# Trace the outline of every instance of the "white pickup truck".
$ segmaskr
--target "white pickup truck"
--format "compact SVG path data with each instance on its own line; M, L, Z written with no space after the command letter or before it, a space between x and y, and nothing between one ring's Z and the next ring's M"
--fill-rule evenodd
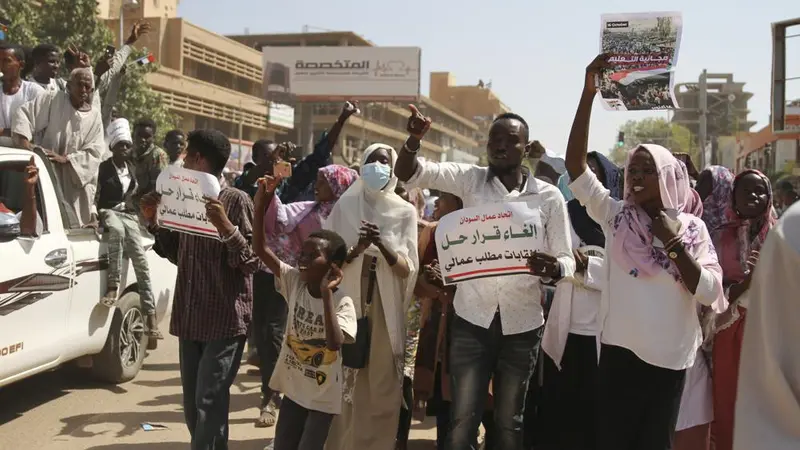
M71 209L63 208L60 188L56 190L51 164L43 155L37 154L35 160L39 173L37 208L42 224L42 233L36 238L19 236L19 227L0 227L0 387L80 358L83 366L91 366L91 373L99 379L114 383L129 381L136 376L142 365L149 342L145 332L145 323L134 274L129 262L122 266L121 280L124 287L116 308L111 309L100 304L99 300L106 291L106 270L108 266L105 243L98 238L94 230L79 228ZM0 202L8 213L22 211L25 169L33 153L23 150L0 147ZM158 316L162 319L171 306L176 276L176 267L152 252L153 239L145 231L144 244L147 252Z

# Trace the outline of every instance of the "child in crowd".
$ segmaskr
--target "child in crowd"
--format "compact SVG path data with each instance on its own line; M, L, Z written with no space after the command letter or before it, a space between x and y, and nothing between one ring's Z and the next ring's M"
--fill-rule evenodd
M346 343L354 342L357 328L356 313L352 299L337 288L343 277L341 268L347 256L347 247L342 237L333 231L321 230L312 233L303 243L297 269L281 261L267 246L265 241L264 222L268 201L279 181L269 176L260 180L255 200L255 212L253 246L256 254L279 280L288 308L287 329L280 355L270 382L270 389L284 394L274 441L274 450L323 450L334 415L341 414L343 390L341 346Z

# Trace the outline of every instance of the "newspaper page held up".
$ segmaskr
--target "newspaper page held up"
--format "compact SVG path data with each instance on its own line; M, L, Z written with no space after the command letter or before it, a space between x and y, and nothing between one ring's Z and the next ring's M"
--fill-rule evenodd
M600 90L605 108L609 110L620 111L671 109L679 108L674 95L674 68L677 62L682 30L682 16L680 12L649 12L651 13L606 14L601 17L601 53L610 54L611 69L604 72L600 82Z

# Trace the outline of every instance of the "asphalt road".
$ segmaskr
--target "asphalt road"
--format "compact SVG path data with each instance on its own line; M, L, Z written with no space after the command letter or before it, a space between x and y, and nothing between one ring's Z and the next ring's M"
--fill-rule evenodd
M148 355L143 369L134 381L117 386L95 383L71 370L63 369L41 374L0 389L0 450L167 450L188 449L189 435L184 423L177 352L177 340L170 336L159 344L159 348ZM243 366L231 391L230 425L230 450L262 450L273 436L274 428L260 429L252 425L258 413L259 395L259 377L246 374L248 368ZM411 437L410 450L434 450L435 422L430 418L424 423L414 423ZM165 430L143 431L142 422L167 426Z

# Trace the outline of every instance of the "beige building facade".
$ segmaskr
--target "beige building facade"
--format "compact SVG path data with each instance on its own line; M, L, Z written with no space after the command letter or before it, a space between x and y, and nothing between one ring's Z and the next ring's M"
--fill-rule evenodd
M336 156L339 162L349 163L357 162L362 150L372 143L381 142L400 150L407 137L405 130L409 113L406 104L381 102L361 104L362 114L351 118L340 135L339 150ZM455 149L473 153L479 146L480 126L472 120L430 97L421 96L418 106L423 113L433 118L433 125L422 145L421 154L428 159L445 161L450 150ZM325 32L319 33L264 34L256 35L236 35L228 37L260 52L263 46L373 46L373 43L353 32ZM296 110L295 131L291 136L305 145L310 145L309 136L317 137L335 121L342 107L341 103L299 103Z
M262 71L261 54L251 48L176 17L178 0L138 0L137 7L125 7L123 29L127 34L135 22L143 18L151 24L151 32L137 43L137 47L146 49L152 53L160 67L158 71L147 75L148 85L161 95L164 102L179 118L178 127L184 130L203 128L217 128L230 137L233 147L230 166L235 169L249 160L249 151L253 142L259 139L284 140L291 129L270 123L267 104L261 96ZM99 14L107 19L107 25L119 41L119 0L100 0Z

